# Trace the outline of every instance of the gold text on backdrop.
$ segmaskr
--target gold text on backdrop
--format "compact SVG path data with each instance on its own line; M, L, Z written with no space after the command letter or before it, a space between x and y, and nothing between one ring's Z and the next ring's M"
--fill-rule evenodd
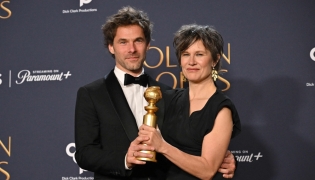
M4 6L5 3L10 3L10 1L8 0L4 0L6 1L2 1L0 4L0 9L1 9L7 12L8 15L6 16L0 16L1 19L9 19L7 18L11 17L12 13L11 14L11 10Z
M148 65L148 64L145 60L144 64L147 68L151 68L152 69L160 67L163 62L164 58L164 56L163 52L160 48L152 46L152 47L149 48L149 50L155 50L158 52L159 56L159 60L157 64L155 65ZM169 46L166 46L165 57L166 63L166 67L169 68L173 68L178 66L176 65L171 65L170 62L170 50ZM162 75L170 75L173 79L173 88L176 88L177 86L177 81L176 77L173 73L169 72L161 72L157 77L156 79L158 82ZM231 61L230 50L230 43L228 43L227 57L224 53L223 56L223 60L225 60L229 65ZM222 81L225 85L226 83L226 88L222 90L224 91L228 90L230 88L230 84L229 81L224 78L220 76L218 76L218 80ZM183 83L184 85L182 72L180 72L179 79L179 83L180 88L183 88ZM229 71L225 69L221 69L220 72L225 73Z
M10 158L11 154L11 137L9 136L8 144L8 148L3 144L1 140L0 141L0 147L2 147L2 148ZM4 174L6 176L6 180L9 180L10 178L10 174L6 171L0 167L0 172ZM0 161L0 164L8 164L8 162L4 161Z

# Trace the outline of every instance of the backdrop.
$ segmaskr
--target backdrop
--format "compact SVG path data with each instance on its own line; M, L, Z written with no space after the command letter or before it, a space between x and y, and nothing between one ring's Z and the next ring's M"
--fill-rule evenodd
M69 0L65 1L47 0L43 1L29 0L0 0L0 179L57 179L92 179L93 174L79 168L73 158L75 150L74 139L74 111L77 88L106 75L114 66L114 61L104 47L101 26L109 15L115 13L123 6L130 5L146 11L154 24L152 47L148 53L145 70L153 77L173 87L181 87L180 72L172 45L174 32L182 25L192 23L212 25L222 34L225 42L224 49L223 68L225 72L221 76L219 85L235 103L240 115L242 124L242 133L233 140L229 148L239 161L235 179L240 180L265 180L314 179L315 125L315 97L315 0L262 1L228 0L217 1L203 0L168 1L154 0Z

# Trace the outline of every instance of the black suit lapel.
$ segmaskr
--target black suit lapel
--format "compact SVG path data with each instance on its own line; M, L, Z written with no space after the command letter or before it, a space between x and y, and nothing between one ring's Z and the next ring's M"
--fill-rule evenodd
M138 136L138 127L136 123L136 121L126 99L124 94L118 81L115 75L113 69L105 78L105 83L112 103L118 115L127 135L131 142L132 141Z
M162 97L156 104L157 107L159 108L157 112L155 112L155 113L157 117L157 122L159 129L161 129L163 124L164 118L164 105L163 92L162 94ZM148 86L150 87L151 86L159 86L161 88L157 81L156 81L149 76L149 82ZM164 89L160 89L161 91L162 92L164 91Z

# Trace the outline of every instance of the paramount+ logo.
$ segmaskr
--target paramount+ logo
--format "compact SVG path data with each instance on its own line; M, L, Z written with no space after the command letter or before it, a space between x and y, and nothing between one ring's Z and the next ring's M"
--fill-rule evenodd
M12 14L11 10L7 7L7 4L10 3L10 0L2 0L2 1L0 0L0 19L6 19L10 18Z

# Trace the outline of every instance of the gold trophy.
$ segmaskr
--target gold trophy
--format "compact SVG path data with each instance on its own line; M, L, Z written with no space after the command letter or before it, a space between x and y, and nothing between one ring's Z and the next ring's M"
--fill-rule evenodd
M156 86L152 86L147 88L144 94L144 96L147 102L148 102L148 106L145 106L145 110L148 112L144 115L143 120L143 124L156 128L156 123L157 117L155 114L155 113L158 109L155 104L162 98L162 94L160 90L160 87ZM137 157L138 160L148 161L157 162L156 157L156 153L155 151L151 151L143 150L139 152L151 154L154 156L151 158L149 158Z

